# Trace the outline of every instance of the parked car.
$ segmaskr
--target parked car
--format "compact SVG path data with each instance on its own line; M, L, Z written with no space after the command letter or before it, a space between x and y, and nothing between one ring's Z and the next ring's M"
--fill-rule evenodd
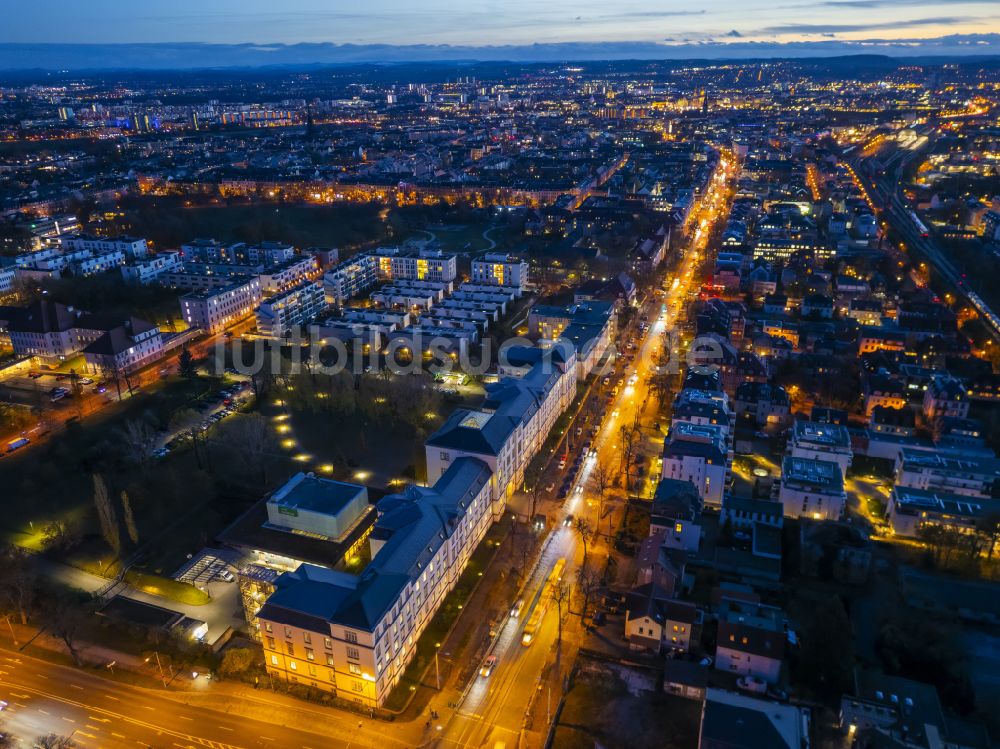
M235 577L231 571L227 569L224 569L218 573L217 577L221 580L227 582L233 582L235 579Z
M766 682L758 677L747 675L737 680L737 687L742 690L753 693L760 694L764 694L768 691L768 686Z

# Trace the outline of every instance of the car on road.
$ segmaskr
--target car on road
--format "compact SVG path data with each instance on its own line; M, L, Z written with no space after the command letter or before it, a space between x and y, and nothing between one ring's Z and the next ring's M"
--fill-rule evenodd
M737 680L737 687L744 691L759 694L766 694L768 687L766 682L758 677L747 675Z
M497 662L497 655L492 655L487 656L482 665L480 671L480 676L487 679L491 674L495 667Z
M7 701L1 700L0 701L0 711L3 711L8 705Z
M618 408L615 408L611 413L611 418L613 419L617 419L620 413Z
M152 452L153 457L158 458L162 458L169 454L170 449L166 447L162 447Z
M563 522L564 526L568 527L572 526L574 518L573 514L568 514L565 518Z
M519 599L512 608L510 612L510 618L518 618L520 614L523 609L525 603L524 599Z
M41 378L44 374L37 372L30 372L28 376L29 378L33 379L37 379Z

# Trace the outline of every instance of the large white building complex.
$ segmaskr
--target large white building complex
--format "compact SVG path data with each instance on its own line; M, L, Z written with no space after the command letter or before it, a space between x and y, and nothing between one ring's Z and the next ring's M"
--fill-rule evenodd
M368 538L372 561L357 575L305 562L275 578L267 601L255 601L247 619L256 623L269 672L276 678L334 693L368 707L382 706L415 654L418 639L462 573L473 552L493 522L501 516L508 498L524 480L524 472L560 415L570 406L576 394L576 354L573 346L566 341L546 348L512 347L498 381L488 386L486 398L479 410L459 409L426 443L428 484L382 498L376 505L377 518ZM347 514L328 534L343 533L358 509L347 512L345 502L357 502L357 491L326 486L335 482L309 477L295 480L275 498L274 522L286 525L305 522L309 532L320 526L302 515L314 504L319 517Z

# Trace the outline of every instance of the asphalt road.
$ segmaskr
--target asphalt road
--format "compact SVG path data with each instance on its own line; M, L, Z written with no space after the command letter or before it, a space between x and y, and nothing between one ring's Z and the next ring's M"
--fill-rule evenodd
M548 575L559 558L567 561L564 580L573 584L584 553L578 532L562 523L570 515L589 518L596 526L597 511L591 475L599 460L615 466L620 459L620 426L650 419L655 408L647 394L646 382L656 366L664 333L675 327L682 304L697 287L696 269L711 232L707 227L727 214L726 206L711 201L720 196L726 182L723 178L709 195L700 217L706 219L705 231L697 233L675 274L664 281L665 297L652 299L642 311L649 315L650 325L638 345L632 366L618 376L635 379L610 400L592 447L595 455L584 461L570 493L560 509L547 519L556 524L528 577L523 590L524 608L518 618L507 618L489 652L497 656L497 664L488 678L477 674L467 686L452 717L440 727L438 746L473 747L517 746L527 712L536 698L555 709L561 695L549 692L550 680L542 680L558 635L558 606L551 601L531 645L522 645L522 632L533 605L537 605ZM556 665L562 675L567 674L583 636L579 616L565 616L561 651ZM588 549L591 558L607 554L592 541ZM658 317L659 307L662 301L667 311ZM547 727L535 725L534 730L544 731Z
M242 716L184 704L151 691L97 677L92 674L34 659L9 650L0 650L0 699L9 703L0 715L0 728L28 747L36 736L51 733L71 737L75 745L86 749L135 747L210 747L214 749L348 749L377 746L381 749L407 746L406 742L379 735L381 726L360 730L350 717L343 717L341 729L346 737L341 739L286 727L272 721L248 719ZM262 715L275 708L262 705ZM328 729L333 721L327 720L324 727ZM385 733L393 730L386 724ZM207 690L213 687L203 681Z

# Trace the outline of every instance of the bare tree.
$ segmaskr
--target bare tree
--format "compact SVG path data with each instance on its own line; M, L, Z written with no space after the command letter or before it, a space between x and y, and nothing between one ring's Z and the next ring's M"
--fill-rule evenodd
M233 418L222 425L222 441L237 451L249 469L257 471L262 485L267 483L267 456L276 449L275 437L266 418L257 412L244 417Z
M79 636L89 615L87 608L77 597L63 589L57 589L49 592L45 597L43 616L46 627L51 634L61 640L65 644L77 666L81 665L77 644Z
M584 554L583 559L583 566L586 567L588 559L588 545L590 541L594 536L595 532L594 528L590 521L584 517L577 517L574 524L574 529L581 540Z
M592 470L591 478L598 495L598 518L596 531L599 531L600 523L604 516L605 503L607 498L608 492L613 488L615 481L614 472L610 465L604 460L599 460ZM610 520L609 521L608 535L611 533Z
M582 605L580 614L582 622L588 614L591 602L594 596L601 587L602 583L600 574L596 570L584 565L577 571L577 586L582 598Z
M641 436L641 433L635 424L631 425L624 425L620 428L621 446L621 471L625 483L626 497L631 490L632 481L631 480L636 454Z
M556 603L558 620L557 618L557 660L561 651L564 616L564 607L568 606L571 589L569 585L564 579L560 579L553 584L551 595L551 600Z
M129 538L135 546L139 544L139 535L131 504L130 498L124 489L120 495L123 512L123 518Z
M76 745L71 738L52 733L36 737L32 743L32 749L73 749Z
M118 558L121 553L121 538L117 515L113 506L107 484L101 475L94 473L93 477L94 493L93 498L97 511L103 537Z
M146 419L128 419L118 430L124 444L125 454L129 461L138 465L145 465L152 456L158 437L157 432Z
M11 543L0 554L0 609L18 617L22 625L26 624L34 598L35 576L30 568L28 554L23 548Z

